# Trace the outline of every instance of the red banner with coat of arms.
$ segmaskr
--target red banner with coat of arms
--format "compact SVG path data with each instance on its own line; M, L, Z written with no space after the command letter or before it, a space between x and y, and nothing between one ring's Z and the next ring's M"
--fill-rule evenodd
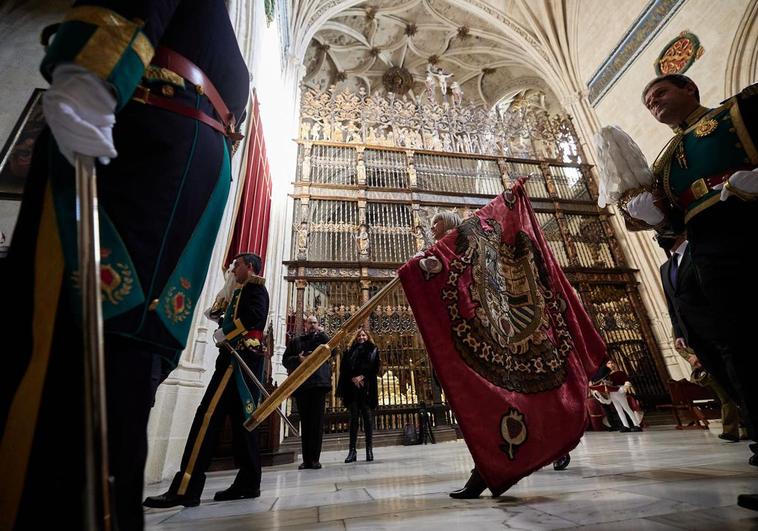
M433 365L480 474L494 494L500 494L522 478L569 452L577 445L587 425L586 406L589 378L606 356L605 345L550 250L521 182L472 215L428 250L425 256L411 259L398 272Z

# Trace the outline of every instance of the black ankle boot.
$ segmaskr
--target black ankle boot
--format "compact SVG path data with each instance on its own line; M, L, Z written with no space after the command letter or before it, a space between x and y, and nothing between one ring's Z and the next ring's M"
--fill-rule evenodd
M366 461L373 461L374 459L372 447L368 446L366 449Z
M345 460L345 463L349 463L354 462L357 460L357 453L355 448L350 448L349 451L348 455Z
M482 493L487 487L487 486L483 479L475 468L471 471L471 475L463 488L449 493L450 497L458 499L472 499L479 498Z

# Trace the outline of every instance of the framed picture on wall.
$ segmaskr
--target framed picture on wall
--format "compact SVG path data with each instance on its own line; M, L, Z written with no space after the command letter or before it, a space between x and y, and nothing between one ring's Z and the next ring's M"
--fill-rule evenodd
M0 198L0 258L4 258L8 252L21 205L21 198L14 199Z
M23 192L31 161L34 144L45 125L42 109L42 102L41 97L44 89L35 89L15 125L6 143L0 152L0 198L20 198Z

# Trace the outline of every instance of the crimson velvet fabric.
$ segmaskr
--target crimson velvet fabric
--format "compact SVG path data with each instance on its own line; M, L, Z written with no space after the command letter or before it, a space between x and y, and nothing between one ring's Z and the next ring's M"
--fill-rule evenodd
M577 445L588 423L586 404L589 378L607 355L601 338L551 252L520 181L445 236L426 252L426 256L412 258L398 272L434 367L480 474L494 495L501 494L520 479L563 456ZM422 268L421 259L435 256L443 268Z

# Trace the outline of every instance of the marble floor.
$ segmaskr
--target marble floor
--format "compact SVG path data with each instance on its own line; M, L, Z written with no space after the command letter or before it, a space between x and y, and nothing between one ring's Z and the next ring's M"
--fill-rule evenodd
M580 528L592 530L635 531L758 529L758 513L737 507L736 498L739 493L758 492L758 469L747 465L749 450L746 443L727 443L717 439L718 423L709 431L678 431L666 426L639 433L587 433L573 453L570 466L560 473L546 467L524 479L498 499L487 496L477 500L452 500L446 493L462 485L473 463L462 440L425 446L376 448L376 461L344 464L344 452L329 452L322 455L323 470L297 471L297 463L264 469L260 499L213 503L213 493L230 485L233 472L209 473L200 507L145 511L148 531L189 530L222 531L260 529L314 530L439 529L511 529L528 530ZM146 486L146 496L164 492L169 482Z

